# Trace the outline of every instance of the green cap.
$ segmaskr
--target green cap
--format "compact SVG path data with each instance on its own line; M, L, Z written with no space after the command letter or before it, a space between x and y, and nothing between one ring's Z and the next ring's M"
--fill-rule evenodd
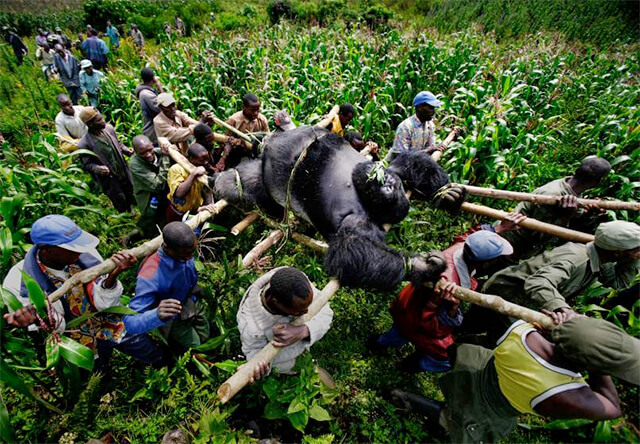
M577 370L591 370L614 376L640 386L640 341L624 332L621 328L605 320L591 318L584 316L577 316L562 324L550 332L552 339L565 359L575 365Z
M614 251L619 251L628 250L640 247L640 226L632 222L620 221L613 221L600 224L596 230L595 235L595 245L605 250Z

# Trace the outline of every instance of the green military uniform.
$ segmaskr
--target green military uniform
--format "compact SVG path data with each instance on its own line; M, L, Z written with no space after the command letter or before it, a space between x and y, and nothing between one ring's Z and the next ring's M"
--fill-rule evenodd
M620 288L628 287L640 270L640 260L630 261L622 263L601 263L593 242L586 244L568 243L503 270L492 276L483 288L483 293L499 295L512 302L538 310L545 309L552 311L562 308L571 308L567 300L571 302L596 280L605 285Z
M170 167L170 160L168 156L163 156L159 148L155 148L156 159L154 163L149 163L134 153L129 162L129 168L131 173L135 198L141 213L141 217L138 224L140 228L146 236L153 236L156 232L156 225L162 228L164 224L165 209L166 207L165 203L168 190L167 181L167 174ZM154 209L150 203L154 196L158 202Z
M546 245L557 240L553 237L534 230L524 229L519 229L501 233L501 236L509 241L514 248L514 254L508 258L508 264L516 264L520 259L527 259L544 251ZM529 202L520 202L516 207L514 212L526 215L528 217L544 222L565 227L570 225L570 218L572 214L565 209L551 205L540 205ZM568 195L580 197L567 182L570 177L566 177L548 183L534 190L532 194L563 196Z

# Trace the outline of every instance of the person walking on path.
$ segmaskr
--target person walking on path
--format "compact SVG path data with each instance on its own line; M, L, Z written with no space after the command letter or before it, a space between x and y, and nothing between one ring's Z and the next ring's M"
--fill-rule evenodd
M82 91L79 78L80 68L78 60L60 44L56 44L54 48L56 53L54 57L54 64L60 76L60 79L67 90L69 97L74 105L78 105L82 95Z

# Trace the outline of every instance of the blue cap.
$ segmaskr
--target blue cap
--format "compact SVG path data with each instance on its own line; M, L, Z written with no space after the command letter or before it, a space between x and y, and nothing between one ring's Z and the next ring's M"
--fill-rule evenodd
M437 99L434 94L429 91L420 91L415 97L413 101L413 106L418 106L426 103L433 107L437 107L442 106L443 102Z
M94 250L99 242L98 238L84 231L79 227L69 218L62 215L48 215L39 219L32 225L30 235L32 240L35 245L46 245L57 246L78 253L86 253Z
M480 261L485 261L494 259L500 256L513 254L513 246L508 241L492 231L486 230L480 230L469 235L465 241L465 243L470 249L476 259Z

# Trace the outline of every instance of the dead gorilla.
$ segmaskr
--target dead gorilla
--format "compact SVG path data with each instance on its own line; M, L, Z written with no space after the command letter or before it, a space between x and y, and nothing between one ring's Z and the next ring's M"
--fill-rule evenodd
M385 233L381 227L386 223L397 223L407 215L409 204L403 186L403 182L416 192L415 197L430 200L436 207L457 211L464 198L462 189L453 187L446 189L449 180L444 170L425 153L408 153L397 156L385 172L376 179L375 164L362 156L343 139L323 129L311 127L300 127L290 131L274 133L264 142L264 150L261 158L242 162L235 170L228 170L213 177L216 197L238 205L256 205L273 214L282 215L282 208L288 205L296 214L311 223L328 241L329 247L325 260L325 266L329 274L338 277L342 285L382 288L393 287L403 280L435 280L447 266L442 254L433 252L426 256L416 255L410 256L394 250L384 244ZM444 186L445 191L433 196Z

